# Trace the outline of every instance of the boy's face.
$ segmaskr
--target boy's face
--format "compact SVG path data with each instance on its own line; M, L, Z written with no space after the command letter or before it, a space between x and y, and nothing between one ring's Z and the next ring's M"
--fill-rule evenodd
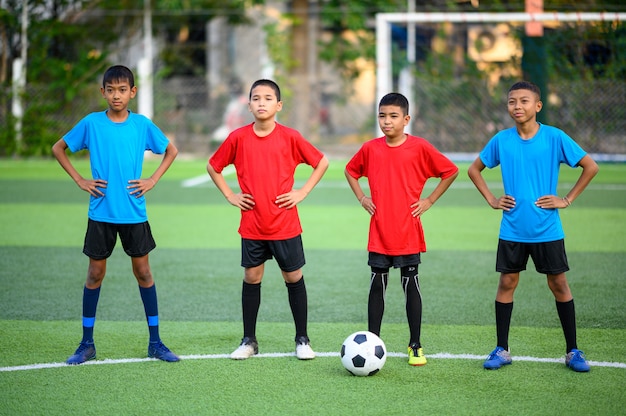
M404 129L408 124L410 119L410 115L404 115L401 107L394 105L385 105L379 107L378 120L380 129L386 137L393 139L404 135Z
M111 111L118 112L126 111L128 107L130 100L134 98L137 90L136 86L131 87L128 80L117 80L105 84L105 86L101 88L101 92L108 104Z
M508 95L508 111L511 118L518 124L522 124L535 119L537 113L542 109L542 103L536 93L525 89L516 90L510 91Z
M282 109L282 101L278 101L274 89L266 85L257 85L251 92L250 96L249 109L254 116L256 120L266 120L273 119L276 113Z

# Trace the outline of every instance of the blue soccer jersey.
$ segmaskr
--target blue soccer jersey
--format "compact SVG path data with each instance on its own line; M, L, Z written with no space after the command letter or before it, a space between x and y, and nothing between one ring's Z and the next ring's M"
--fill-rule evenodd
M126 121L119 123L111 121L105 111L89 114L77 123L63 138L70 150L74 152L86 149L89 151L92 175L93 179L102 179L108 182L107 187L101 190L105 196L99 197L91 196L88 215L91 220L120 224L133 224L147 221L145 196L137 197L130 194L129 181L141 178L145 150L162 155L170 142L160 129L147 117L130 112Z
M557 187L560 164L564 163L574 168L587 153L560 129L541 124L538 132L533 138L526 140L519 136L515 127L500 131L488 143L480 154L480 158L486 167L491 168L500 165L505 194L515 198L516 206L509 211L503 211L499 236L502 240L531 243L553 241L565 238L559 215L558 209L548 209L536 207L535 202L539 197L547 195L557 195Z

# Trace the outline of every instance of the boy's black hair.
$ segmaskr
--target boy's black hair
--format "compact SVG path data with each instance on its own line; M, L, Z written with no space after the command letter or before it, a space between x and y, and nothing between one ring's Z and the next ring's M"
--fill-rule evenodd
M384 106L390 105L397 106L401 108L404 114L402 115L409 115L409 103L406 97L399 93L388 93L380 100L379 107Z
M124 66L120 65L116 65L108 68L105 72L103 76L103 87L105 87L107 83L112 83L116 81L118 82L127 80L129 83L131 88L135 86L133 72L128 68Z
M519 81L512 85L509 89L508 93L509 93L514 90L519 90L521 89L528 90L536 94L539 100L541 100L541 91L539 87L535 84L531 82L527 81Z
M271 87L274 91L277 98L277 101L281 101L281 96L280 89L277 83L271 80L267 79L259 79L253 83L250 89L249 98L250 100L252 96L252 90L258 86L263 85Z

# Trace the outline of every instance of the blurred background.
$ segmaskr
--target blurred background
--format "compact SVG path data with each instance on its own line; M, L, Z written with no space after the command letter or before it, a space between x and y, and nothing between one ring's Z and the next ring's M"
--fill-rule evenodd
M246 104L251 83L260 78L271 78L280 84L285 104L278 121L295 128L329 154L351 155L364 141L381 135L376 122L376 108L382 89L404 92L410 99L412 120L409 132L426 138L441 150L458 156L475 154L500 129L513 125L506 111L506 91L513 82L526 78L542 87L544 107L539 120L560 127L587 150L609 160L626 160L626 25L621 17L626 11L623 0L604 1L542 0L501 1L471 0L294 0L290 1L248 0L0 0L0 156L48 156L52 144L89 112L105 110L106 104L100 93L103 73L109 65L122 64L134 70L139 93L130 108L153 119L184 153L200 157L208 156L233 129L251 121ZM528 13L553 13L554 19L530 22L510 16ZM377 31L377 14L402 18L386 19L383 32ZM571 21L556 16L574 13L581 18ZM403 18L413 15L429 18L418 22ZM491 20L483 18L492 14L511 18ZM385 66L385 80L381 83L381 66Z

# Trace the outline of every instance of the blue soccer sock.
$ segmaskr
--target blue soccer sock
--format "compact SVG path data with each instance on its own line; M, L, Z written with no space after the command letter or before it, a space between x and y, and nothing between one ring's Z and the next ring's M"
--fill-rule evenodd
M83 336L81 342L93 342L93 334L97 307L100 291L100 287L94 289L90 289L85 286L83 296L83 312L82 316Z
M144 307L149 330L150 342L156 342L160 341L159 330L159 325L158 308L156 286L154 285L148 288L139 287L141 297Z

